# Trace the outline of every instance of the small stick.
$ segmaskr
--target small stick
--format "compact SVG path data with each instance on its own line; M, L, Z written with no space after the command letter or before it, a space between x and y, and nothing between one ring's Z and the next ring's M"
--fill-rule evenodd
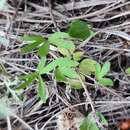
M52 19L53 24L57 31L61 31L60 30L57 26L57 24L54 18L53 12L52 9L52 5L51 1L53 0L48 0L49 10L51 19Z

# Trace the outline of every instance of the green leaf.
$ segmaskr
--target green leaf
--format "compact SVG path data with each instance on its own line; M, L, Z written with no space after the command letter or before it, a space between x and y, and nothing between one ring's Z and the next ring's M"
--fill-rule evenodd
M80 130L100 130L99 125L98 127L97 122L99 122L102 126L101 125L102 129L104 127L108 127L108 123L104 116L99 112L96 112L96 114L91 112L90 114L89 112L89 114L84 120L80 126Z
M113 81L109 78L101 78L98 82L104 86L113 86Z
M31 72L29 73L24 75L20 75L19 78L19 80L27 80L31 77L33 76L31 75L37 75L37 73L35 72Z
M75 70L75 69L67 67L63 66L65 67L61 66L63 67L59 67L59 69L63 75L70 78L74 78L77 79L79 77L76 71Z
M100 130L97 124L96 123L96 122L94 118L91 114L91 112L84 120L80 126L80 130Z
M55 69L58 65L58 64L57 60L55 60L53 61L46 66L40 70L39 74L47 74L51 71Z
M104 63L102 68L101 71L100 76L103 77L106 75L107 75L107 74L110 70L110 61L109 63L108 61Z
M79 68L82 73L86 75L90 75L95 73L95 67L97 62L95 60L89 59L84 59L84 61L83 59L79 65Z
M22 76L18 79L23 80L25 81L21 84L20 85L17 89L16 87L16 90L23 89L27 88L37 77L39 75L35 72L31 72L33 73L30 73L26 75Z
M98 63L96 63L95 70L95 75L97 80L100 80L98 79L102 78L100 74L101 72L101 65Z
M45 42L45 40L42 36L38 35L26 35L23 37L23 41L27 42L28 44L21 48L21 52L24 53L29 53L30 52L34 50L32 49L36 49L40 44Z
M24 41L28 43L35 43L40 44L44 42L45 42L45 40L42 36L38 35L26 35L21 39Z
M96 114L100 119L101 126L102 125L106 127L108 127L108 122L105 118L103 114L100 112L96 112Z
M57 81L61 82L65 82L66 80L66 78L60 70L61 69L57 68L55 70L55 76Z
M76 61L80 61L84 53L85 52L80 51L76 51L78 52L73 53L73 59Z
M48 39L49 42L54 45L58 47L59 48L71 49L75 49L75 46L73 42L70 38L70 37L68 33L60 32L55 32L55 33L51 35Z
M79 63L76 61L70 59L72 58L66 57L65 58L61 58L57 59L57 62L59 67L64 67L62 66L67 67L74 67L78 66Z
M76 67L78 64L78 62L74 61L67 57L63 58L58 58L50 63L48 65L41 69L39 73L42 74L46 74L55 69L57 66L62 67L68 67L68 68L72 67Z
M76 89L82 89L83 88L82 85L78 79L68 79L68 81L67 81L69 84L71 88Z
M42 46L41 45L38 51L38 55L41 57L43 57L47 55L49 51L49 42L45 42Z
M76 20L72 22L70 27L69 30L69 35L73 37L83 39L84 40L90 36L90 30L87 23L83 21L79 20Z
M26 45L25 46L21 48L21 51L24 55L24 53L28 53L32 51L34 50L32 49L36 49L36 48L39 44L35 42L34 43Z
M130 67L126 69L125 72L128 74L130 74Z
M38 90L38 94L41 99L45 104L48 97L46 91L46 86L41 77L40 75L38 79L39 81L38 80L39 83L38 88L37 92Z
M46 57L42 57L39 62L37 69L38 69L38 73L40 73L40 72L45 66L46 61Z

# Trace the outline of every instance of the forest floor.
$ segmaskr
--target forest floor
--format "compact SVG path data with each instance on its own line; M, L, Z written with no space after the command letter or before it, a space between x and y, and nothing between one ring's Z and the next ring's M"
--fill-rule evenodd
M99 129L93 128L86 128L86 130L97 130L101 129L105 130L126 130L130 129L130 76L125 70L130 67L130 0L49 0L7 0L6 6L4 4L4 9L0 11L0 96L1 100L5 100L9 108L13 111L15 116L3 112L0 102L0 128L2 130L17 130L15 129L21 130L25 129L34 130L79 130L76 127L79 122L74 123L74 128L71 128L71 122L75 117L76 121L81 116L81 120L91 113L98 112L102 113L108 123L105 127L102 123L98 123L97 119L95 119L96 125L101 127ZM21 52L21 48L27 44L21 39L26 35L32 35L41 36L46 39L55 32L67 32L69 27L72 22L79 19L91 25L92 30L96 34L92 37L81 41L77 40L75 49L84 53L82 60L86 58L88 59L92 59L102 65L107 61L109 61L111 65L107 78L111 79L114 85L110 86L103 86L97 83L94 75L87 75L81 82L83 88L79 89L71 88L68 84L61 82L57 82L53 73L49 72L49 74L39 76L45 81L46 87L41 89L40 91L46 91L47 97L46 102L40 99L37 93L37 78L34 82L31 78L32 83L26 83L27 86L21 89L17 89L22 81L19 77L37 71L37 66L39 63L40 59L35 50L31 52L24 54ZM53 45L46 57L48 64L55 58L61 57L61 55ZM7 115L2 118L1 113L3 113ZM76 115L73 114L73 108L76 111ZM123 122L128 126L123 126ZM71 120L67 124L67 120ZM61 116L68 116L64 117Z

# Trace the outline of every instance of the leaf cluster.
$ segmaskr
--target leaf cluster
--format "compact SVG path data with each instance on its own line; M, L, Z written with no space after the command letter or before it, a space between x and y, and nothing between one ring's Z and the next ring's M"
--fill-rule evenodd
M105 63L101 70L100 64L97 64L97 62L93 60L89 59L85 59L81 61L81 60L83 56L84 52L76 50L76 46L75 41L78 40L82 41L88 38L93 37L95 33L91 30L90 26L85 22L80 20L74 20L76 21L72 22L68 31L69 32L56 32L52 34L46 39L39 35L25 35L22 39L25 44L21 49L21 53L26 53L35 52L40 58L37 68L37 72L32 72L26 75L20 77L20 78L23 82L21 84L18 88L19 89L24 89L31 84L34 83L38 84L37 91L40 98L41 98L45 103L48 96L47 93L47 87L43 78L42 79L42 75L47 75L51 73L53 73L55 78L57 82L64 82L64 83L69 85L73 88L77 89L81 89L82 85L79 80L79 72L78 74L76 70L78 67L81 73L85 73L87 75L95 74L95 76L99 83L103 84L104 85L112 85L112 83L110 79L104 77L110 69L109 65ZM59 51L60 56L48 62L47 58L46 58L49 52L54 50L51 50L51 46L57 48L58 53ZM85 78L82 74L82 78L84 82Z

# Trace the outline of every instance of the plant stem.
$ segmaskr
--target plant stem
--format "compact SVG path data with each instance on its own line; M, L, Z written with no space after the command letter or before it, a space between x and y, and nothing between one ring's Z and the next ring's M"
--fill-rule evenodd
M81 83L83 88L84 88L85 92L90 104L93 112L95 113L95 109L94 108L93 103L90 96L88 91L80 75L81 74L77 74L79 75L79 79Z

